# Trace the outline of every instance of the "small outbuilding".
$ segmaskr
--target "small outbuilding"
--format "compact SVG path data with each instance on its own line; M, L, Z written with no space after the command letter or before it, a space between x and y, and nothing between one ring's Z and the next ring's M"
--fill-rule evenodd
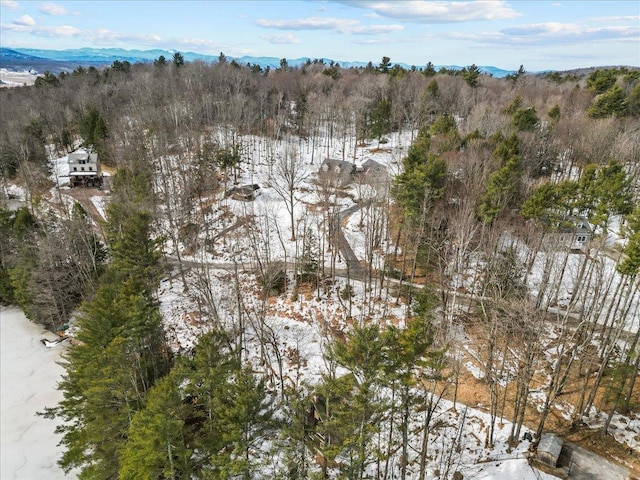
M251 201L255 199L261 192L261 187L257 184L250 184L234 187L226 191L225 196L237 200L247 201Z
M541 436L537 449L537 459L542 463L552 468L556 468L558 463L563 444L563 439L552 433L546 433Z

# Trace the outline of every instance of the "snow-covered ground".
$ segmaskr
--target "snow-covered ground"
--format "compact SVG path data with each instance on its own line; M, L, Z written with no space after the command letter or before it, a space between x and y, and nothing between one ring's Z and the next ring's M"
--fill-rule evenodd
M277 142L254 136L242 137L244 161L237 177L237 185L258 183L262 192L253 203L223 198L220 193L210 201L210 210L197 213L189 220L200 227L196 246L207 245L207 249L199 248L188 251L182 243L177 246L183 260L189 262L189 269L185 274L188 285L184 285L177 269L161 283L159 290L161 309L169 338L175 351L185 351L193 348L199 334L212 328L218 323L228 327L244 325L247 358L258 370L266 365L261 355L269 355L271 363L267 368L278 371L274 362L276 346L283 355L282 382L315 384L324 368L323 350L331 331L345 331L348 323L371 321L402 324L405 305L379 299L361 282L339 276L319 294L315 291L294 292L290 286L285 296L263 300L256 279L257 257L262 262L281 260L291 262L300 256L305 232L310 231L318 240L326 226L326 216L319 204L328 199L337 211L342 211L382 192L353 184L349 188L336 190L323 197L315 181L318 169L324 157L343 159L359 164L372 158L387 168L391 175L398 173L400 162L410 144L411 132L390 135L385 145L370 144L356 147L351 142L330 142L326 139L314 145L299 140ZM481 410L467 408L464 427L458 432L461 407L443 401L436 418L444 426L433 433L434 454L430 469L434 472L445 460L443 455L451 450L451 437L459 437L463 450L455 461L460 472L467 478L494 479L519 479L552 478L530 468L523 457L529 442L523 442L508 454L506 446L510 425L506 421L496 433L496 448L486 449L483 445L488 417ZM273 187L277 180L276 163L293 151L299 161L301 181L295 195L294 219L297 241L291 239L290 217L285 202ZM360 260L364 260L372 233L368 228L375 213L372 206L344 219L344 235ZM570 296L582 254L571 254L564 282L559 290ZM67 156L52 161L53 180L59 188L65 189L68 178ZM541 277L540 264L545 258L539 254L528 280L535 293ZM610 280L610 290L616 290L616 271L606 257L600 274ZM158 194L177 200L180 193L163 191L181 183L163 184L158 181L156 188ZM475 269L481 268L481 259L468 259L471 272L467 278L478 280ZM380 255L388 246L388 239L382 238L380 247L373 255L374 266L380 264ZM330 248L318 248L319 260L327 266L331 259ZM103 216L107 197L95 197L91 200ZM258 337L266 332L271 336L266 349L259 348ZM483 372L471 361L465 365L477 379ZM176 246L168 241L167 253L172 260L176 258ZM626 419L632 437L638 420ZM337 258L337 270L346 268L343 259ZM343 297L348 281L352 295ZM638 329L637 318L629 327ZM474 290L461 279L460 284ZM167 233L169 225L160 227ZM3 368L3 404L4 400L4 372ZM205 237L204 224L209 230Z
M55 406L63 397L55 388L64 372L62 366L58 364L65 343L49 349L40 342L41 338L52 338L53 334L30 322L18 308L0 307L1 375L1 395L0 399L1 413L1 430L0 479L32 480L43 479L52 480L77 478L74 474L66 476L56 463L63 452L62 447L57 446L61 436L54 434L56 422L36 415L47 407Z
M38 74L33 72L25 71L15 71L9 70L5 68L0 68L0 88L14 87L34 84Z
M240 288L245 327L246 359L253 364L256 371L262 371L260 350L255 328L262 320L267 331L273 333L273 344L266 345L267 355L275 359L274 351L268 350L276 344L283 355L283 377L286 385L316 384L325 368L323 355L330 330L347 330L345 319L349 310L348 302L337 299L347 281L339 278L328 296L324 294L318 300L312 291L292 299L290 295L269 299L263 305L259 294L260 290L252 274L240 271L236 281L234 269L209 268L191 270L187 279L192 285L197 283L195 276L206 275L217 304L221 306L214 315L198 316L198 294L192 287L187 293L177 273L161 282L160 291L161 310L170 340L176 350L191 349L198 335L220 322L228 329L237 324L239 307L235 305L236 289ZM506 443L512 425L507 421L496 424L495 443L493 448L484 447L490 417L486 412L442 399L431 422L440 426L434 429L430 439L429 472L451 468L450 475L459 470L467 478L502 480L512 479L527 480L556 478L531 468L525 459L530 443L525 440L511 450ZM403 318L402 305L384 312L368 304L362 282L353 281L351 315L357 319L366 308L368 317L379 321ZM458 451L451 445L455 440L462 448ZM417 422L412 428L419 432L420 426ZM274 362L270 368L277 370Z
M298 179L294 204L294 227L298 237L304 236L305 231L311 231L319 238L319 230L327 228L319 204L329 202L335 211L342 211L353 206L355 202L372 197L372 188L355 182L345 188L323 190L317 185L318 172L324 159L343 159L359 167L368 160L374 160L386 168L390 177L398 173L402 159L411 143L412 131L388 134L388 143L380 145L376 142L355 146L351 137L344 141L323 139L315 144L295 138L276 141L251 135L237 137L236 141L242 145L242 163L235 181L235 185L259 184L261 194L252 202L216 198L217 209L204 215L199 222L208 224L215 233L230 227L239 219L252 217L261 222L262 239L269 242L269 255L273 258L292 258L299 253L300 244L291 240L291 222L286 203L274 187L283 181L278 174L279 163L293 155ZM250 239L244 235L235 239L232 245L216 245L216 259L229 261L252 255ZM349 228L344 233L350 241L363 241L362 233ZM223 146L229 133L222 130L217 133L216 140ZM156 187L160 194L164 194L165 185L158 184ZM181 192L171 191L169 195L175 199ZM234 183L229 172L228 188ZM359 243L354 243L354 250L358 251ZM386 186L379 187L383 195Z
M620 443L625 444L640 455L640 413L632 413L628 417L617 413L613 415L609 429L610 434ZM589 415L590 416L584 419L588 426L598 429L602 428L605 423L607 416L606 412L598 412L593 406Z

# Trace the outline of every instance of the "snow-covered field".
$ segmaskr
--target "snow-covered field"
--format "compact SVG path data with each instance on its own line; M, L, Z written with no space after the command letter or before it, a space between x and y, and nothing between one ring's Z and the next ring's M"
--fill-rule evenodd
M0 88L5 87L13 87L26 85L30 85L34 84L36 79L38 75L34 73L26 71L22 71L18 72L6 69L7 68L0 68Z
M30 322L18 308L0 307L1 375L1 432L0 479L35 480L42 479L51 480L76 478L73 474L66 476L56 463L64 450L57 445L61 438L54 433L56 422L35 415L46 407L54 406L63 396L55 388L64 371L58 363L65 344L48 349L41 342L41 338L51 338L53 334Z

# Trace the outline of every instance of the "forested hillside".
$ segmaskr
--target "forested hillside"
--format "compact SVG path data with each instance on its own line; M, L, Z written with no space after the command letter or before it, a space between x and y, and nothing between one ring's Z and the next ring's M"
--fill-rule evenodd
M117 61L104 70L78 67L72 74L45 74L32 86L0 90L0 302L19 305L31 320L74 337L67 355L63 402L46 413L64 419L62 468L81 470L81 478L352 478L474 478L486 460L520 460L546 430L599 443L604 453L640 476L640 202L640 70L623 68L592 69L589 73L530 75L523 68L501 80L482 74L474 64L459 71L425 67L407 70L384 57L379 65L353 70L315 60L293 69L284 58L273 71L220 58L218 63L188 62L179 53L146 65ZM70 188L63 168L68 153L81 145L93 147L110 175L102 190ZM22 201L19 209L7 208L9 195Z

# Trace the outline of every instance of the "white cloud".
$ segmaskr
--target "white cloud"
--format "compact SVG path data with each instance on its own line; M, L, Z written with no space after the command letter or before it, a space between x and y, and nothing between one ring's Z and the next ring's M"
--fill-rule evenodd
M371 10L381 16L416 23L453 23L484 20L493 20L514 18L521 15L503 0L455 1L430 1L412 0L392 1L358 0L343 0L342 3L355 7L365 8Z
M605 23L633 22L638 23L640 22L640 15L636 15L634 16L619 16L597 17L588 19L587 22L600 24Z
M263 28L269 28L283 30L292 30L296 31L305 30L328 30L343 34L366 35L372 35L388 33L403 30L404 27L400 25L362 25L358 20L326 17L309 17L290 20L268 20L260 19L255 22Z
M378 38L360 38L362 39L353 40L353 44L364 45L389 45L394 44L399 42L388 39Z
M326 17L308 17L291 20L269 20L259 19L256 23L260 26L266 28L271 28L283 30L342 30L359 24L358 20L354 20Z
M54 16L67 15L69 14L68 10L63 6L52 3L45 3L40 6L39 11L48 15Z
M12 22L16 25L25 26L34 26L36 22L35 21L31 16L27 15L23 15L23 16L16 19Z
M19 3L13 0L0 0L0 7L2 7L13 10L19 8Z
M299 44L300 40L296 37L290 33L280 34L268 36L261 36L260 38L264 39L273 44Z
M581 42L600 40L640 37L640 27L636 26L587 27L579 24L571 23L546 22L546 23L533 24L513 27L501 31L509 38L525 42L553 42L559 40Z
M70 26L44 26L22 25L12 24L8 25L2 24L0 26L0 30L6 30L23 33L28 33L36 36L47 37L61 37L80 36L81 30Z
M135 34L124 34L115 32L105 29L98 29L96 30L82 32L82 36L90 39L99 44L105 44L107 45L113 42L136 42L150 45L154 45L163 40L162 37L152 34L147 35Z
M637 25L619 26L603 26L593 27L572 23L547 22L543 23L515 26L496 32L487 32L476 34L471 34L458 32L449 34L448 38L464 40L486 45L512 46L517 45L557 45L559 49L564 44L583 44L588 45L604 41L610 41L635 42L640 41L640 29Z
M401 25L370 25L368 26L359 26L351 28L347 33L361 35L373 35L389 33L399 31L401 31L405 28Z

